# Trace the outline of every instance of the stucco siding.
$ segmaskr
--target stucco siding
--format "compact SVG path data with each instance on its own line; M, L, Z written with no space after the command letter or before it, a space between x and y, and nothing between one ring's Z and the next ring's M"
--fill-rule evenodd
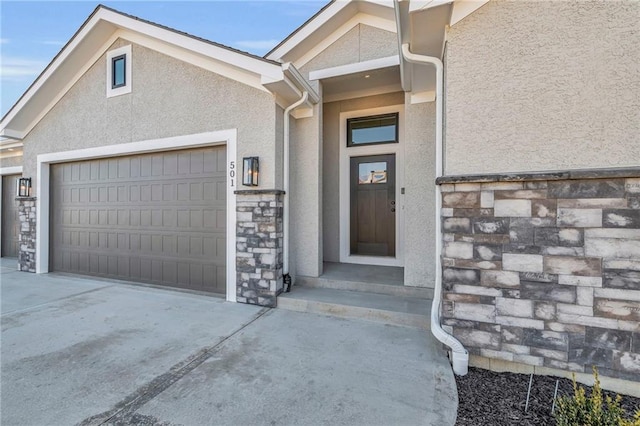
M446 56L446 175L555 170L637 165L640 158L640 42L640 3L636 1L556 2L492 1L449 29Z
M405 206L405 270L404 275L405 285L412 286L433 288L435 283L435 220L436 214L434 193L435 191L435 103L410 104L408 101L405 105L405 194L404 198Z
M132 93L110 98L105 96L105 56L101 57L29 134L24 140L24 156L25 176L36 176L36 159L38 154L94 147L236 128L238 132L237 156L239 160L244 156L260 156L260 188L271 188L275 185L276 155L275 143L276 109L272 95L149 49L132 44ZM111 48L116 48L131 43L119 39Z
M16 156L12 157L2 158L0 160L0 168L7 167L21 166L23 163L23 156Z
M306 78L310 71L322 69L381 58L396 55L398 54L397 45L397 37L395 33L362 24L358 24L344 35L300 68L300 70Z
M323 160L322 164L323 182L323 253L325 261L339 262L340 251L339 238L339 225L340 221L339 202L340 172L339 167L340 161L340 113L394 105L400 105L404 103L404 92L387 94L327 103L323 104Z

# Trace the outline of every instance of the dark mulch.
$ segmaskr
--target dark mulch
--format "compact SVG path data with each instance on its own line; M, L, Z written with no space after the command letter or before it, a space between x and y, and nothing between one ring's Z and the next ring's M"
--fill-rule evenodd
M525 407L530 374L498 373L471 367L467 375L463 377L456 376L459 400L458 412L456 426L486 426L513 425L554 425L555 421L551 413L554 392L557 378L549 376L538 376L534 375L528 409L525 414ZM620 404L630 417L640 406L640 398L624 396ZM558 396L565 395L573 395L573 388L572 381L568 379L560 379L558 391ZM578 384L586 389L588 396L591 392L591 387ZM616 398L614 393L604 391L603 394Z

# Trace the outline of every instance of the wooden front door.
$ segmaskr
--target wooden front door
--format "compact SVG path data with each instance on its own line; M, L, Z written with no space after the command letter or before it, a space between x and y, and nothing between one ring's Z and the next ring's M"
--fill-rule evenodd
M350 225L350 255L379 256L385 256L394 257L396 253L396 231L395 164L395 154L381 155L355 157L350 158L350 186L351 190Z

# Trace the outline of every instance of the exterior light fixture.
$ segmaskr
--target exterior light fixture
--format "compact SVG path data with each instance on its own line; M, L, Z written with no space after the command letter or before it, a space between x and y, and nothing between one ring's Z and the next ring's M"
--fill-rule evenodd
M18 181L17 196L20 197L29 197L31 192L31 178L19 178Z
M258 186L259 168L259 157L244 157L243 160L243 175L242 184L245 186Z

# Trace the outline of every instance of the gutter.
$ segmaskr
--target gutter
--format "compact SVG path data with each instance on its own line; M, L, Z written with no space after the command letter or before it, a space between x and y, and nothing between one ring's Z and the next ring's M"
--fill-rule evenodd
M451 360L454 373L463 376L468 373L469 354L460 341L445 331L440 324L440 314L442 298L442 246L441 211L442 205L441 186L436 183L435 192L436 210L435 208L436 240L435 254L436 258L436 272L434 294L431 311L431 332L440 342L451 348ZM436 67L436 178L440 178L443 174L443 97L444 87L443 64L439 58L415 54L410 51L409 43L403 43L401 47L403 57L408 63L430 64Z
M296 108L306 102L309 96L309 92L305 90L299 100L287 107L284 111L284 132L283 175L284 202L283 211L283 279L285 292L291 292L292 280L289 273L290 241L290 162L289 158L290 154L290 131L289 127L290 119L290 113Z

